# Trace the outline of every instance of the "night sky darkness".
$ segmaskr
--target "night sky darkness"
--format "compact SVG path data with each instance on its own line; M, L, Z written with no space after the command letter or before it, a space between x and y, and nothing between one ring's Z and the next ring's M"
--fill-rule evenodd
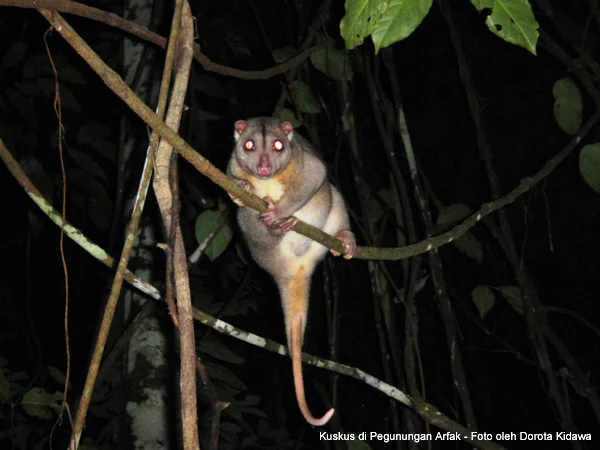
M579 149L598 140L600 128L596 125L577 149L546 179L506 208L515 242L548 315L549 323L595 387L599 360L598 301L600 198L582 179L578 166ZM449 244L440 249L446 282L459 327L459 343L479 430L489 432L551 432L562 431L535 366L523 316L516 313L500 295L482 323L470 296L476 285L516 285L514 274L490 230L481 224L470 230L483 246L484 258L480 265ZM0 164L0 252L4 261L0 276L0 359L5 375L23 372L37 385L53 393L62 387L49 377L46 366L65 368L63 324L64 282L59 252L59 232L26 195L4 165ZM503 194L513 189L523 177L531 176L571 140L553 120L552 83L574 72L539 45L537 57L492 35L470 2L450 2L474 81L480 93L487 136L492 146L495 168ZM462 202L474 210L492 199L446 23L435 1L428 16L409 38L392 46L413 147L433 195L443 205ZM34 69L45 54L43 36L49 25L35 10L0 7L0 61L15 42L28 46L22 62L0 69L0 136L21 164L37 161L44 171L29 175L56 207L60 206L60 167L55 141L57 122L50 96L37 92L25 97L29 110L15 108L13 91L50 76ZM263 69L273 66L271 50L301 43L320 2L238 1L192 2L202 51L215 62L240 69ZM238 119L271 114L283 87L293 80L282 75L266 80L247 81L206 72L195 62L189 93L189 106L180 133L198 151L224 171L232 146L232 124ZM104 139L117 149L122 115L129 115L137 128L130 131L143 136L146 130L54 31L47 41L61 68L74 67L86 84L65 82L82 110L64 109L65 147L89 153L105 176L99 181L111 202L117 196L115 163L77 141L77 132L88 123L101 123L111 131ZM289 360L213 332L209 335L246 359L246 364L226 366L262 401L256 407L265 412L270 429L283 428L306 448L335 448L318 440L318 431L306 426L296 408ZM373 295L366 260L343 261L328 261L340 289L339 361L383 379L382 358L374 320ZM112 282L111 272L66 238L65 243L70 282L71 382L71 400L81 392L98 323ZM417 297L420 347L427 401L461 424L466 424L453 384L443 324L430 279ZM306 119L318 134L322 153L356 220L360 215L349 150L342 134L338 86L305 61L296 75L309 85L327 108ZM353 65L353 105L362 154L357 166L373 193L389 187L389 169L358 57L374 58L371 42L349 54ZM238 233L229 247L215 262L204 258L190 269L195 307L214 313L234 294L250 262ZM278 295L270 277L250 263L251 280L235 310L222 318L238 327L280 342L285 340ZM382 394L351 378L339 377L337 416L344 432L392 432L389 400ZM194 220L204 208L215 208L218 200L228 205L233 228L235 210L222 190L184 162L180 163L182 225L189 253L195 249ZM109 232L89 210L93 195L75 183L69 186L67 218L100 246L109 246ZM318 269L314 279L305 351L327 357L324 274ZM105 25L72 16L64 16L111 65L119 65L119 34ZM562 377L577 431L600 439L598 422L588 401L574 390L567 377ZM305 369L308 401L316 415L325 410L323 398L330 398L331 374L309 367ZM561 17L582 27L587 23L588 1L561 3ZM334 1L325 31L342 47L338 24L344 12L342 1ZM385 205L387 220L378 222L384 234L380 246L395 246L394 214ZM542 28L573 56L575 52L540 11L534 10ZM130 167L131 176L125 183L128 194L135 189L145 148L142 144ZM394 317L400 349L404 349L404 307L395 303ZM386 266L399 288L403 287L402 265L397 261ZM162 251L156 250L156 281L162 290L164 269ZM395 139L399 165L410 180L397 129ZM153 197L147 203L147 218L160 230ZM171 1L167 4L157 32L167 35ZM0 430L9 427L8 408L0 401ZM220 85L225 97L206 96L209 81ZM584 89L584 122L596 108ZM95 417L86 433L94 437L105 424ZM121 240L126 219L106 214L106 223L116 220ZM52 420L28 422L48 435ZM513 442L507 448L541 448L542 443ZM383 61L379 61L383 90L391 92ZM557 372L566 366L552 349L549 353ZM218 117L204 122L194 107ZM598 24L589 21L590 39L597 38ZM359 224L353 224L360 245L366 243ZM116 257L123 242L117 240L109 250ZM547 447L570 448L569 442L551 442ZM166 307L160 304L156 313L166 319ZM198 324L196 337L203 337L207 330ZM420 239L425 238L421 222L417 224ZM174 374L179 361L173 348ZM10 441L0 435L0 448ZM372 448L385 448L382 443L371 442ZM589 441L580 448L596 448ZM246 419L255 428L258 419ZM426 262L421 273L430 274ZM224 422L236 422L225 414Z

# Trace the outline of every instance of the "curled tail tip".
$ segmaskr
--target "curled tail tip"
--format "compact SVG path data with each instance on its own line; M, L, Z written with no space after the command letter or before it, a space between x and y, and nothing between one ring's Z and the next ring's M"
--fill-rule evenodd
M289 347L293 365L293 375L297 401L302 414L306 421L313 426L322 426L329 422L335 411L332 407L322 417L318 418L314 417L308 407L305 396L302 369L301 351L303 320L301 315L297 314L292 317L290 330L289 334L290 338Z
M328 423L335 411L334 408L330 408L321 418L316 418L308 411L301 411L307 422L314 426L322 426Z

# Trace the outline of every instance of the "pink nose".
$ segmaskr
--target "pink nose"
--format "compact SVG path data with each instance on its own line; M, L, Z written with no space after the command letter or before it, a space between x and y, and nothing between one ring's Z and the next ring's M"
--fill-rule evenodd
M271 174L272 170L268 157L265 155L261 155L259 162L259 164L257 170L259 175L262 176L268 176Z
M259 167L258 170L258 174L261 176L265 177L270 176L271 172L271 168L269 167Z

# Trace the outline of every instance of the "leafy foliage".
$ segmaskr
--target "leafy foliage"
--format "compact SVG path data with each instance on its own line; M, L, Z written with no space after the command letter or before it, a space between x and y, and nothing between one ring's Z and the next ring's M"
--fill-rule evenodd
M583 113L583 105L581 92L575 82L570 78L564 78L555 82L552 90L554 98L553 114L556 121L563 131L570 135L575 135L581 126Z
M502 286L498 287L499 292L505 299L513 310L520 315L524 315L523 305L523 301L519 287L512 285Z
M380 50L406 38L418 27L429 12L432 4L432 0L345 0L346 14L341 21L340 30L348 49L352 49L362 44L365 38L370 36L375 46L376 53ZM486 16L486 23L490 31L508 42L523 47L535 55L538 36L538 24L534 16L528 0L472 0L473 5L480 11L489 12Z
M442 209L438 215L437 224L443 229L448 229L457 224L471 214L472 210L467 205L461 204L452 204ZM475 236L471 232L467 232L458 239L454 240L453 243L460 251L480 264L483 257L483 249L481 244Z
M528 0L472 0L472 2L479 11L491 10L490 14L486 15L486 24L489 30L503 39L508 42L522 47L536 55L536 46L539 35L538 31L539 25L535 18L530 4Z
M432 0L393 0L388 2L381 0L346 0L346 13L340 24L340 30L348 49L352 49L363 43L364 39L370 36L375 44L376 53L381 49L401 40L409 36L423 20L431 8Z
M327 48L311 54L310 59L315 68L333 80L352 80L352 69L347 52L330 48Z
M32 385L35 381L23 372L11 372L6 359L0 357L0 445L4 448L13 448L19 450L37 449L47 445L48 436L45 430L49 429L57 419L63 397L61 392L55 390L53 394L43 387ZM60 389L59 384L54 383L54 389Z
M596 144L587 145L581 150L579 158L579 168L583 179L592 189L598 193L600 193L600 143L594 143Z
M495 304L495 296L493 292L489 287L484 285L480 285L475 287L471 293L471 297L473 301L479 312L480 317L484 319L487 314Z
M302 81L296 80L291 84L291 91L294 99L299 109L303 112L309 114L318 114L321 110L321 106L310 87Z
M218 211L210 210L203 211L197 218L195 227L196 233L195 232L197 243L206 245L208 239L208 245L205 250L205 253L212 262L220 256L230 243L232 239L232 229L225 220L227 213L225 207L221 205Z

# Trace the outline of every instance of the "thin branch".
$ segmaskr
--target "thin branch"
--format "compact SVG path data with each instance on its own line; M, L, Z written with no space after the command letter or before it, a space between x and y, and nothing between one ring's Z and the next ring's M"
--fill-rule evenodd
M164 49L167 47L167 39L138 24L126 20L115 14L69 0L0 0L0 6L9 6L34 9L44 9L51 11L63 12L94 20L124 31L143 40L156 45ZM283 63L271 68L262 70L242 70L222 65L211 61L201 50L199 44L194 44L194 59L201 64L205 70L225 76L229 76L246 80L265 80L281 74L301 64L312 54L334 44L334 39L327 39L304 51Z
M34 185L25 173L22 168L9 151L0 137L0 159L5 165L25 192L47 217L58 227L63 227L67 236L97 260L109 268L115 268L115 259L108 254L105 250L87 238L83 232L75 227L71 224L62 220L61 215ZM160 291L130 271L126 269L125 276L125 280L131 285L143 293L155 299L161 299Z
M97 381L98 385L102 382L116 362L128 346L133 335L154 311L156 307L157 303L152 301L148 301L144 305L137 313L132 322L127 327L115 343L110 351L103 360L98 372Z
M547 312L555 312L564 314L569 316L579 321L588 328L600 338L600 329L594 326L591 322L580 315L576 313L565 308L558 307L544 306L544 310Z
M168 247L168 254L172 264L179 329L180 363L179 386L180 384L183 446L184 450L199 450L199 441L197 421L196 364L195 342L188 268L182 234L178 219L179 207L177 198L178 188L170 185L172 170L176 170L176 159L171 145L162 139L154 156L155 166L154 189L162 218L169 236ZM188 0L177 0L173 17L168 52L168 62L165 66L165 75L173 69L175 74L166 121L167 125L174 130L178 129L183 111L191 67L193 50L193 22ZM169 87L168 82L163 85L165 95Z
M209 377L208 372L199 355L196 360L196 368L201 379L204 385L211 405L212 413L210 441L209 450L215 450L218 448L219 428L221 412L230 405L230 402L226 402L218 400L217 392Z

